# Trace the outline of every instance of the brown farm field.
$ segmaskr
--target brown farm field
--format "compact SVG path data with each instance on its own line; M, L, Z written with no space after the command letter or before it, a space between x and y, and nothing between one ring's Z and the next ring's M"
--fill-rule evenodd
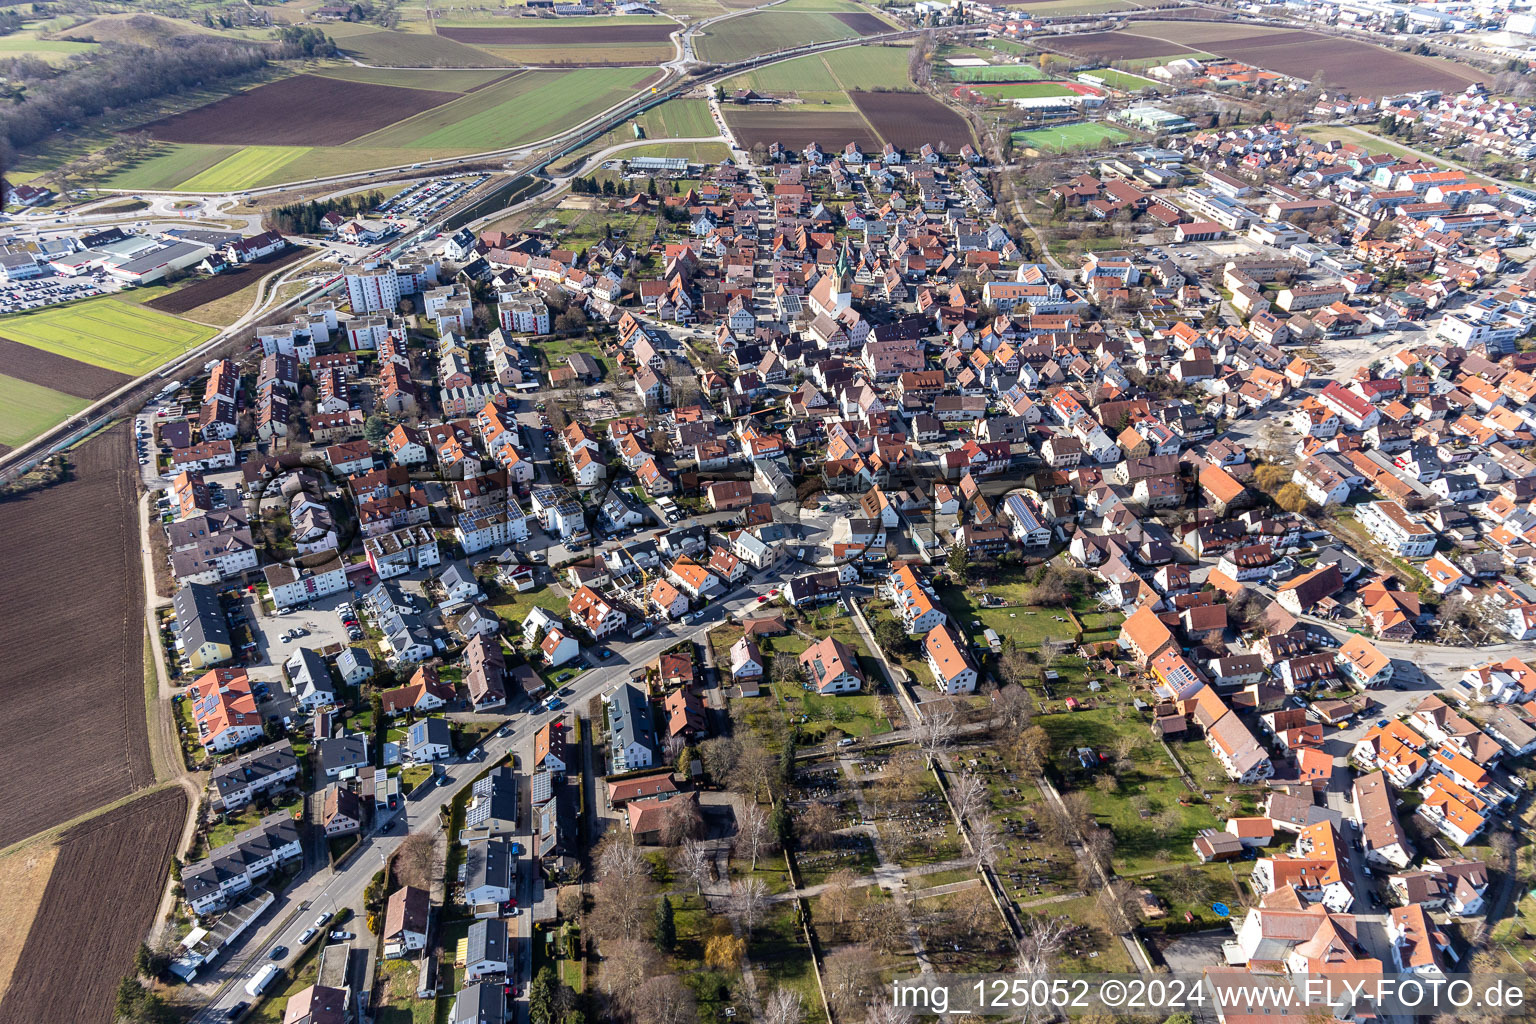
M727 108L725 115L733 131L744 146L751 148L760 142L767 146L776 141L797 152L815 140L827 152L838 152L849 142L858 142L866 152L878 151L880 142L868 123L859 115L851 112L806 114L797 110L750 107Z
M8 740L0 746L0 848L153 784L144 702L142 567L135 505L136 475L128 424L123 422L79 446L71 455L73 479L0 504L0 533L10 558L5 585L0 590L0 698L4 699Z
M892 31L892 27L868 12L838 12L833 16L861 36L876 35Z
M554 27L533 26L523 27L446 27L438 29L438 35L454 41L474 46L538 46L666 42L675 26L669 23L654 25L625 24L604 26Z
M0 337L0 363L7 375L80 398L95 399L109 393L132 379L127 375Z
M1436 57L1407 54L1354 39L1331 36L1306 30L1204 21L1177 21L1134 22L1124 33L1106 33L1117 36L1128 35L1175 48L1172 52L1203 50L1310 82L1320 73L1326 83L1373 95L1425 88L1460 89L1489 77L1474 68ZM1162 53L1116 54L1116 56L1158 56Z
M131 971L133 953L151 926L186 813L186 792L177 785L126 803L69 829L62 837L53 870L0 1006L0 1023L13 1024L68 1021L74 1024L108 1024L113 1018L113 998L120 978Z
M458 98L460 94L348 81L314 75L299 75L240 93L188 112L149 123L143 127L157 141L223 145L304 146L337 146Z
M907 151L916 151L926 142L953 152L972 142L972 137L967 124L960 115L924 93L908 92L850 92L850 96L859 110L885 141Z
M266 275L313 254L314 250L304 247L292 246L287 249L264 259L196 282L148 301L145 305L163 312L180 315L236 292L256 282Z
M1112 31L1065 36L1052 40L1053 44L1077 54L1106 61L1139 59L1178 55L1189 52L1197 47L1172 43L1147 36L1120 31ZM1157 23L1148 28L1160 27Z

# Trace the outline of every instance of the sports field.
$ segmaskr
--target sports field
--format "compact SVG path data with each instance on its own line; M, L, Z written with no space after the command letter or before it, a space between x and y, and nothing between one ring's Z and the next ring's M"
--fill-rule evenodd
M1008 82L1040 80L1046 77L1045 73L1035 66L1027 64L1007 64L982 67L968 67L940 66L947 77L958 82Z
M1086 122L1056 127L1016 131L1011 136L1014 146L1027 147L1042 151L1060 152L1077 147L1097 145L1111 145L1125 140L1129 136L1117 129L1100 123Z
M0 337L135 377L152 370L172 357L214 337L216 330L110 296L105 296L0 318Z
M16 447L90 405L90 400L76 397L9 376L0 375L0 445Z
M1154 80L1109 68L1099 68L1085 73L1100 78L1110 88L1128 92L1136 92L1146 88L1161 89L1159 83Z

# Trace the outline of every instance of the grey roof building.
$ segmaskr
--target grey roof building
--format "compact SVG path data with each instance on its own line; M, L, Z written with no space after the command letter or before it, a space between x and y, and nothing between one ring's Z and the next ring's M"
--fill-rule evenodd
M465 986L456 996L451 1017L452 1024L504 1024L506 1011L502 985L485 983Z
M217 803L225 809L234 809L245 805L256 793L274 788L285 781L298 778L298 762L289 741L285 739L278 742L257 748L228 763L215 767L210 774L210 784L217 795Z
M279 863L303 855L298 825L288 813L279 812L265 817L256 825L236 835L230 842L212 850L205 859L187 866L182 873L185 900L197 913L205 913L225 905L231 897L248 890L255 882L269 874Z
M227 647L231 644L227 623L215 588L206 584L188 583L179 588L174 598L173 605L177 620L177 630L185 649L189 653L211 644Z
M370 764L366 737L359 735L350 735L341 737L319 739L315 746L318 763L323 774L328 778L335 778L349 769L360 769Z
M298 648L284 663L295 699L301 707L310 708L335 703L335 688L328 665L317 651L307 648Z
M468 930L465 960L466 979L476 980L483 975L504 972L510 963L510 945L506 919L493 918L475 921Z
M654 763L658 751L657 740L650 706L643 692L633 685L626 682L617 687L609 697L608 704L613 770L617 774Z
M473 801L466 810L465 824L467 828L488 827L515 827L518 820L519 806L516 771L511 766L501 766L493 770L473 784Z
M515 872L515 860L509 841L502 839L489 839L470 843L465 859L464 893L470 904L505 900L512 891Z

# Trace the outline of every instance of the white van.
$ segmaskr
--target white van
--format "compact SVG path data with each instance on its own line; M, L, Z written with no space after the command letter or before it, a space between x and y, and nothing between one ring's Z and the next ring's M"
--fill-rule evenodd
M254 974L244 987L247 994L253 997L259 996L279 974L280 968L274 964L267 964Z

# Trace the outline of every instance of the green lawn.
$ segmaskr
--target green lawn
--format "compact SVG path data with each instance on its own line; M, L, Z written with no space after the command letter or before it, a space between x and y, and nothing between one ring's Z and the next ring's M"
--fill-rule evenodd
M111 370L137 376L155 368L174 356L212 338L215 330L114 297L103 296L0 318L0 336Z
M1149 87L1161 91L1161 86L1154 80L1108 68L1099 68L1086 73L1099 78L1105 82L1109 87L1129 92L1136 92Z
M957 82L1011 82L1040 80L1046 77L1045 73L1035 66L1027 64L1006 64L981 67L959 67L940 65L945 76Z
M1037 648L1047 639L1075 639L1076 631L1062 608L1030 606L1019 603L1023 583L1002 583L988 586L984 590L1007 602L1005 606L985 608L968 592L958 587L942 587L937 590L940 601L953 618L958 627L969 632L985 648L984 630L992 627L999 635L1012 638L1016 645L1027 648Z
M250 146L241 149L233 155L180 183L179 188L191 191L224 192L250 187L252 183L280 174L283 170L311 151L306 147L274 146Z
M296 796L285 803L272 808L264 813L253 804L228 817L228 821L220 819L210 828L206 844L212 849L229 842L241 831L256 826L264 815L283 811L291 814L301 810L303 803L303 796Z
M1055 127L1015 131L1012 135L1012 141L1015 146L1028 147L1043 151L1060 152L1079 147L1116 144L1127 139L1127 134L1113 127L1093 121Z
M1160 745L1153 740L1140 717L1122 706L1040 716L1036 720L1052 738L1053 761L1061 767L1067 788L1082 792L1100 823L1111 828L1116 838L1115 863L1128 873L1153 871L1172 863L1194 863L1191 843L1200 829L1218 827L1218 821L1210 806L1188 790ZM1115 761L1122 736L1135 742L1127 770L1100 768L1090 774L1078 767L1073 751L1085 745ZM1112 773L1119 784L1107 792L1097 787L1098 776Z
M540 606L563 618L569 615L569 599L559 594L549 586L541 584L532 590L520 593L508 591L489 606L515 634L520 637L522 625L534 606Z
M0 444L15 447L27 441L88 406L89 400L76 397L12 377L0 375Z

